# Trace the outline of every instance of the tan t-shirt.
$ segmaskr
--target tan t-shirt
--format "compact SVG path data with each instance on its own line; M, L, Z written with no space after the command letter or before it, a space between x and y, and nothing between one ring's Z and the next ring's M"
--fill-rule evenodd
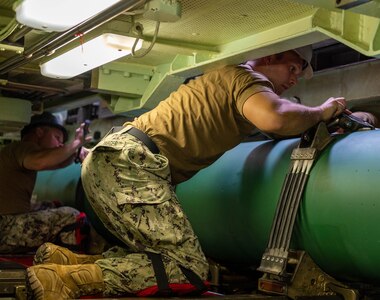
M36 145L29 142L13 142L3 148L0 152L0 215L25 213L30 211L30 202L36 179L37 172L25 169L22 164L24 158L29 151L36 149Z
M154 109L142 115L132 122L132 125L147 133L158 147L161 153L169 159L173 184L182 182L188 179L201 169L211 164L226 151L236 146L256 128L243 116L242 109L244 102L252 95L259 92L273 92L273 87L270 81L262 74L252 71L250 66L241 66L228 66L212 71L189 82L180 86L178 90L174 92Z

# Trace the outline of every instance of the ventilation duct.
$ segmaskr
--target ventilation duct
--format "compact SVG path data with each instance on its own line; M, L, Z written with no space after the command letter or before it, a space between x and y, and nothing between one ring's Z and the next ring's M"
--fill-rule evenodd
M0 133L3 133L19 131L27 124L30 122L31 112L31 104L29 101L15 98L0 97Z

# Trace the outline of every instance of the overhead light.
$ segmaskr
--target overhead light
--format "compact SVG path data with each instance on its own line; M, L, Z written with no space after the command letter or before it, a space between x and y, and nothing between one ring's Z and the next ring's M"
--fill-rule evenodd
M95 38L61 54L50 60L40 64L41 74L48 77L63 79L67 79L75 76L127 55L131 53L132 48L137 38L111 33L104 33ZM139 40L136 45L134 51L140 49L142 45L142 40Z
M40 29L46 31L64 31L95 15L100 12L122 0L39 0L23 0L15 4L16 18L18 22L32 28Z

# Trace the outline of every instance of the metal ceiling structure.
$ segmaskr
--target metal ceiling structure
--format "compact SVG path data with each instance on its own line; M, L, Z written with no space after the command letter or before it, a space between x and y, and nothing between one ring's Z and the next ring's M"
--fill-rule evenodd
M357 61L364 57L376 59L380 54L380 36L379 31L380 1L326 0L180 0L181 16L179 20L166 22L164 18L160 25L157 39L151 51L142 58L128 56L120 60L109 63L91 71L70 79L57 79L44 77L40 73L39 64L72 43L81 43L78 33L82 34L84 39L93 32L106 26L133 37L136 24L143 29L143 49L136 54L144 52L151 44L156 26L156 21L146 12L150 10L149 3L154 2L158 7L158 16L160 5L175 5L177 1L152 0L152 1L124 0L103 12L62 33L49 33L23 26L15 21L14 0L0 0L0 93L5 97L25 99L31 102L34 108L56 111L77 107L102 99L114 114L127 113L138 114L153 107L188 78L198 75L209 69L222 65L236 63L312 43L316 54L313 62L321 67L330 55L324 56L322 49L330 49L325 46L342 45L361 56ZM3 34L9 27L14 30L8 35ZM325 67L332 66L330 61Z

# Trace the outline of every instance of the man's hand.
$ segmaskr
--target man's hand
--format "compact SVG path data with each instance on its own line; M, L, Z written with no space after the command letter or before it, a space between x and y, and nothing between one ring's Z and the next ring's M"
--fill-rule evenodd
M322 121L326 122L339 115L345 111L346 109L346 102L345 98L341 97L336 98L332 97L331 97L318 107L321 109L322 115Z
M75 134L75 138L74 138L77 142L80 148L80 146L81 146L87 142L91 141L92 137L88 135L88 129L85 129L85 126L89 126L85 123L81 123L81 124L76 130Z
M75 155L74 162L77 163L82 163L84 159L87 155L89 151L89 150L84 148L83 145L87 142L91 141L92 137L88 134L89 132L89 127L90 121L86 121L79 126L76 130L75 140L78 141L79 145L76 156Z
M378 121L376 117L372 114L367 112L357 111L358 112L353 112L352 115L376 127L377 127Z
M82 163L88 154L90 150L84 147L83 146L80 150L79 158Z

